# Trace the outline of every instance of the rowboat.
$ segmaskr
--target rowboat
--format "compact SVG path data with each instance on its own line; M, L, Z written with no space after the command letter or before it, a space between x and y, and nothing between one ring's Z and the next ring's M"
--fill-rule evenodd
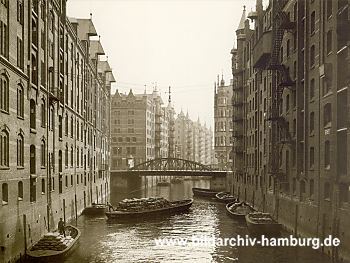
M215 195L219 192L214 190L202 188L192 188L192 191L194 196L207 197L215 197Z
M226 205L227 214L231 217L237 220L241 221L245 221L245 216L250 213L255 211L255 209L247 203L243 202L231 202Z
M220 192L215 195L216 199L220 202L227 203L238 201L237 198L236 198L229 193L227 192Z
M49 233L45 235L34 245L28 249L27 254L28 259L32 262L56 262L61 261L69 255L74 249L78 243L81 233L79 229L70 225L65 226L66 237L65 237L57 232Z
M92 204L92 205L87 207L83 210L82 214L87 215L104 215L107 209L107 205L103 204Z
M169 182L165 180L160 180L162 181L157 182L157 186L166 186L170 185L170 182Z
M117 209L113 211L105 213L108 219L140 219L140 218L171 214L176 213L187 211L191 206L194 200L190 199L170 202L164 199L167 202L162 202L162 204L157 206L158 205L151 205L148 207L132 207L124 209L117 207Z
M182 183L183 181L183 179L178 177L175 177L171 179L171 183L176 184Z
M250 235L259 236L263 235L268 236L279 236L282 228L282 225L275 221L269 213L257 212L253 212L246 215L245 218Z

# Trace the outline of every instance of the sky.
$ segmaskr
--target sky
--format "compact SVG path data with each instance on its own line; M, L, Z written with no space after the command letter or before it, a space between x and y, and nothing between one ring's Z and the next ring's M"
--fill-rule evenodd
M67 13L69 17L84 18L89 18L92 12L92 20L98 33L101 37L101 41L116 79L112 89L112 94L117 88L120 93L128 93L131 88L134 93L143 93L146 85L147 92L151 93L156 85L166 106L168 98L168 87L171 86L171 99L177 113L182 110L189 113L192 120L199 118L201 122L213 127L213 118L214 83L217 79L217 75L223 76L227 85L232 77L231 68L231 56L230 52L235 43L235 32L237 28L245 5L248 13L255 5L255 0L67 0Z

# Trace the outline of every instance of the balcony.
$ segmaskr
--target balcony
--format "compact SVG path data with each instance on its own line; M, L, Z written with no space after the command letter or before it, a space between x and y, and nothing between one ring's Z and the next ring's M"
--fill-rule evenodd
M253 67L256 68L265 68L267 65L269 61L271 56L272 42L272 31L265 31L258 41L254 47L253 52Z

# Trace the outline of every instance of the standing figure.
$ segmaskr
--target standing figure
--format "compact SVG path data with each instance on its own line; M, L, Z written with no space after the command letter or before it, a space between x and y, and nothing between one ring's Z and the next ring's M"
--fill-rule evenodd
M58 223L58 230L60 234L65 236L65 224L63 220L62 219L61 217L60 220Z

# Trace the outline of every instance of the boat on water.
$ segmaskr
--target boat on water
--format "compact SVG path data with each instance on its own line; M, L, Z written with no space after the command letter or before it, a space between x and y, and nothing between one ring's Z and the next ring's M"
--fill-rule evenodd
M255 210L252 206L245 202L231 202L226 205L227 214L231 217L237 220L241 221L245 221L245 216L250 213L255 211Z
M176 177L172 178L170 182L174 184L178 184L183 182L183 179L179 177Z
M85 208L82 213L84 215L104 215L107 209L108 208L106 204L95 204L93 203L92 205Z
M171 183L165 180L160 180L162 181L157 182L157 186L169 186L170 184Z
M269 213L257 212L253 212L246 215L245 218L248 229L248 231L250 235L259 236L263 235L268 236L279 236L281 232L282 226L282 225L275 221Z
M218 201L221 202L225 203L236 202L239 200L230 194L231 193L225 192L220 192L215 195L215 196Z
M202 188L198 188L194 187L193 189L192 187L192 191L194 196L205 197L215 197L216 194L220 192L214 190Z
M41 238L38 242L28 249L27 256L30 262L59 262L63 260L73 251L77 244L80 237L81 233L79 229L71 225L67 225L65 228L66 236L58 234L58 232L48 233Z
M186 211L192 206L193 200L191 199L175 201L169 201L163 198L159 197L149 197L151 198L131 199L126 199L118 203L117 208L113 211L107 212L105 213L108 219L138 219L142 218L177 213Z

